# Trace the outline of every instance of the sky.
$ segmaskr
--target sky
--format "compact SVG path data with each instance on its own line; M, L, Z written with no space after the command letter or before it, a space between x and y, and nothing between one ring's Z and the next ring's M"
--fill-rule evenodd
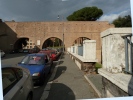
M10 21L15 20L16 22L31 21L62 21L62 20L66 21L66 17L72 14L73 12L85 7L90 7L95 6L102 10L103 11L103 15L97 20L100 21L109 21L110 23L119 16L123 17L124 16L131 15L131 13L130 0L0 0L0 19L2 19L4 21ZM59 19L57 18L59 14Z

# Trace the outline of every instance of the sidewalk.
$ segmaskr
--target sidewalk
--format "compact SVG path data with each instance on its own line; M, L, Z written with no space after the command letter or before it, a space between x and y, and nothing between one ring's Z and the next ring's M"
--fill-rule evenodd
M102 96L101 96L103 92L102 76L98 74L94 74L96 75L84 75L84 76L86 79L90 84L101 99Z
M72 60L69 56L70 55L66 54L64 55L63 55L58 64L55 68L53 73L48 84L47 85L44 90L44 92L40 100L69 100L82 99L86 99L99 98L97 94L91 86L91 85L93 82L96 83L96 86L99 87L99 84L98 79L101 79L97 77L98 78L96 82L95 77L95 76L84 75L84 72L81 71ZM87 83L90 81L92 81L92 83Z

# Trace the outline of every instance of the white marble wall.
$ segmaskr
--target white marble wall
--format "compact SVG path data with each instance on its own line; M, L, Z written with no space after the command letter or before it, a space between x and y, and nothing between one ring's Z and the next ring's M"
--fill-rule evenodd
M91 59L95 60L96 58L96 40L87 40L83 41L83 58L86 59Z
M104 31L101 33L102 43L102 64L103 68L110 72L115 73L122 72L122 68L126 67L125 66L125 44L124 40L121 36L127 35L132 33L132 29L130 28L112 28L108 29Z

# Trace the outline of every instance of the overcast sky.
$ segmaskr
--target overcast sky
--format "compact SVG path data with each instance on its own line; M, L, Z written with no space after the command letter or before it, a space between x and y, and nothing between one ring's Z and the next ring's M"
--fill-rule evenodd
M8 21L15 20L16 22L29 21L61 21L63 16L65 21L65 19L66 17L73 13L73 12L85 7L90 7L95 6L102 10L103 12L103 14L99 20L102 21L107 21L111 22L119 16L131 15L131 13L130 0L0 0L0 18L4 21ZM60 15L60 19L57 19L57 16Z

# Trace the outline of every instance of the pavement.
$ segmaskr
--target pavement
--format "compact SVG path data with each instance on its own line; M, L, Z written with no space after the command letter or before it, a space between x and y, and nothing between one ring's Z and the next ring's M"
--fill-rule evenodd
M77 66L69 56L68 54L63 54L65 55L61 55L61 56L60 60L59 60L57 65L56 65L54 70L45 88L41 98L40 100L68 100L85 99L89 99L100 98L102 91L102 87L103 87L101 83L102 82L102 78L99 74L91 75L86 74L77 67Z

